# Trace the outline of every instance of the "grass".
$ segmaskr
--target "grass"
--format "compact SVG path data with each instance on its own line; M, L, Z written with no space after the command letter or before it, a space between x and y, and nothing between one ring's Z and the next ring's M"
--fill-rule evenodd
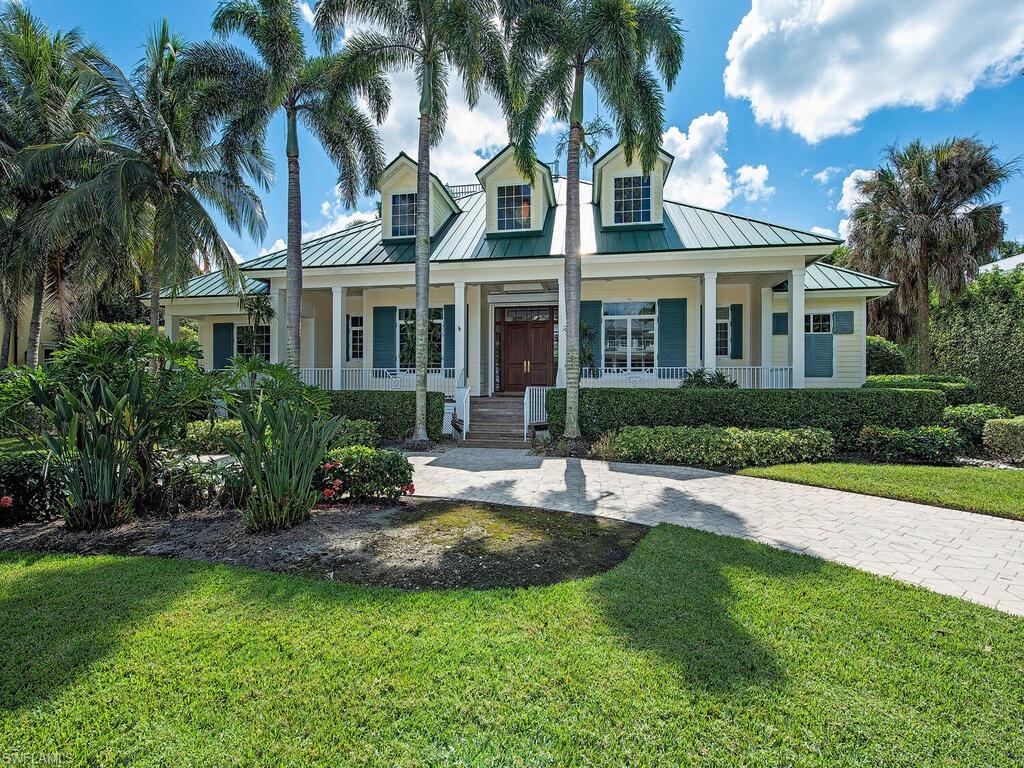
M975 512L1024 521L1024 471L970 467L935 467L931 466L847 463L822 463L818 464L794 464L741 470L740 474L860 493Z
M62 755L65 764L347 766L658 766L662 765L825 766L1019 766L1023 759L1024 619L760 544L662 524L643 540L624 564L598 577L532 589L404 593L169 559L0 555L0 755Z

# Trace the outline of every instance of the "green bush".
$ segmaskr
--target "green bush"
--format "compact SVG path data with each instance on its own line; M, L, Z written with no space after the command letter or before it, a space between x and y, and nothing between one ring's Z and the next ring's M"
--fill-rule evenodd
M912 374L910 375L888 375L868 376L863 388L908 389L924 389L942 392L946 397L948 404L955 405L974 403L978 401L980 397L979 387L969 380L963 377L932 374Z
M606 432L629 426L731 426L750 429L771 428L820 428L832 432L839 450L855 449L860 430L864 425L882 423L900 427L913 427L938 423L946 400L940 393L925 390L909 391L874 389L739 390L583 388L580 393L580 429L584 439L595 440ZM547 395L547 410L551 434L557 437L564 433L565 390L552 388Z
M183 452L196 455L228 453L225 437L231 437L237 440L242 434L242 425L239 419L218 419L213 421L207 420L190 422L186 425L185 436L180 442L179 446Z
M412 436L415 416L415 392L345 390L326 392L330 402L330 412L335 416L342 416L350 420L365 419L373 422L378 426L380 440L397 442ZM427 430L431 439L441 439L444 411L444 397L441 393L429 392L427 399Z
M734 389L738 388L738 383L720 371L711 372L703 368L699 368L686 373L680 384L680 388L713 389Z
M964 451L965 446L957 430L942 426L921 427L908 430L877 426L866 426L861 430L860 441L861 450L876 460L893 463L953 464Z
M943 411L941 425L957 430L965 444L971 445L977 448L982 445L983 431L986 422L992 419L1007 419L1013 415L1009 410L1001 406L987 404L975 403L963 405L949 406Z
M10 367L0 371L0 437L12 437L23 436L26 432L41 433L45 425L41 411L32 401L32 389L30 383L31 369L23 367Z
M995 457L1011 463L1024 464L1024 415L1011 419L994 419L987 422L983 430L983 444L987 451Z
M627 427L606 434L595 443L594 453L607 460L664 464L674 464L715 469L736 470L744 467L825 460L835 453L835 442L828 430L816 429L749 429L706 427Z
M173 515L205 509L218 504L224 494L226 468L213 461L198 463L191 457L173 457L165 454L161 456L158 465L153 470L153 482L147 483L140 500L140 507L150 514Z
M7 526L30 520L49 519L59 514L62 507L63 489L58 477L46 477L45 454L37 452L13 454L0 453L0 526Z
M895 375L907 373L906 359L898 345L880 336L868 336L866 340L866 367L868 375Z
M380 441L380 434L376 423L366 419L345 419L340 423L332 443L332 448L341 448L358 445L376 448Z
M335 500L343 494L357 501L375 499L395 500L403 494L412 494L414 490L412 479L412 466L402 453L397 451L376 449L366 446L357 445L349 447L334 449L329 452L321 469L320 496L326 501Z

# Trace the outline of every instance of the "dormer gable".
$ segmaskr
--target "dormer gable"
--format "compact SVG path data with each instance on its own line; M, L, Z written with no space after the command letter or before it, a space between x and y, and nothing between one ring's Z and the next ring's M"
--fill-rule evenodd
M538 160L532 184L521 172L516 164L512 145L507 145L476 172L476 176L485 193L487 218L486 233L487 238L509 237L540 234L544 229L548 212L556 203L554 188L550 168Z
M416 233L416 201L418 164L402 151L381 173L376 186L381 195L381 222L383 242L414 242ZM462 211L447 188L432 172L430 178L430 235L432 238L450 217Z
M637 151L628 162L621 142L596 160L593 167L593 187L592 202L600 208L600 221L602 228L617 229L659 228L663 226L663 187L675 157L660 148L654 167L648 172L644 171Z

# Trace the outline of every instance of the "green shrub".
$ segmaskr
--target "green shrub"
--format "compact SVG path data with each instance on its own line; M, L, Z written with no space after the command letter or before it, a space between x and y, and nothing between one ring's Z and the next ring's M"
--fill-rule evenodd
M140 507L152 514L173 515L205 509L218 504L223 494L225 485L225 467L213 461L198 463L191 457L176 457L162 455L153 472L152 481L146 485L140 500Z
M330 412L335 416L342 416L350 420L365 419L373 422L378 426L380 440L398 442L411 436L415 418L415 392L345 390L326 392L330 402ZM441 439L444 411L444 397L441 393L429 392L427 399L427 430L431 439Z
M721 371L710 372L703 368L699 368L686 373L680 384L680 388L713 389L734 389L738 388L738 383L734 380L730 378Z
M774 464L825 460L835 453L835 440L826 429L763 429L751 430L705 426L701 427L626 427L607 434L595 443L594 453L607 460L680 465L731 470L752 466L766 466Z
M893 463L954 464L966 447L956 429L941 426L921 427L908 430L877 426L866 426L861 430L860 441L861 450L876 460Z
M365 419L346 419L341 422L332 442L332 448L341 448L359 445L375 448L379 445L380 439L379 430L375 422Z
M327 501L346 495L357 501L373 499L395 500L403 494L412 494L414 490L412 479L412 466L402 453L397 451L376 449L365 446L357 445L330 450L322 467L320 490L321 498Z
M946 400L939 392L921 391L847 389L764 390L641 389L585 388L580 391L580 426L583 439L594 440L607 432L629 426L732 426L744 428L820 428L832 432L839 450L855 449L860 430L864 425L882 423L900 427L912 427L938 423ZM547 393L547 410L551 434L557 437L564 433L565 390L553 389Z
M32 401L32 389L30 383L31 369L23 367L10 367L0 371L0 437L12 437L23 436L26 432L41 433L45 425L41 411Z
M979 448L982 444L983 430L986 422L992 419L1007 419L1013 415L1009 410L1001 406L987 404L976 403L963 405L949 406L943 411L941 425L957 430L965 444Z
M224 438L230 436L237 440L242 434L242 425L239 419L218 419L213 421L207 420L190 422L186 425L185 436L178 446L186 453L197 455L227 453L227 445Z
M956 405L974 403L978 401L980 397L979 387L969 380L963 377L931 374L914 374L912 375L890 375L868 376L863 388L910 389L925 389L943 392L949 405Z
M994 419L987 422L983 430L983 444L987 451L995 457L1011 463L1024 464L1024 415L1011 419Z
M906 359L898 345L880 336L868 336L866 340L866 367L868 375L895 375L907 373Z
M7 526L30 520L49 519L59 514L62 507L63 489L58 478L46 475L45 455L37 451L13 454L0 453L0 526Z

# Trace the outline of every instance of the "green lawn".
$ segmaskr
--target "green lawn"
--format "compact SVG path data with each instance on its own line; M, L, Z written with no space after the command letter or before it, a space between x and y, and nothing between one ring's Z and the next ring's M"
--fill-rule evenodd
M1024 619L755 543L664 525L654 530L619 568L594 578L523 590L404 593L164 559L25 555L0 555L0 754L62 754L67 764L109 765L642 766L680 765L765 766L1019 766L1024 758Z
M976 512L1015 519L1024 519L1024 471L966 467L934 467L930 466L846 463L822 463L818 464L795 464L742 470L740 474L855 492Z

